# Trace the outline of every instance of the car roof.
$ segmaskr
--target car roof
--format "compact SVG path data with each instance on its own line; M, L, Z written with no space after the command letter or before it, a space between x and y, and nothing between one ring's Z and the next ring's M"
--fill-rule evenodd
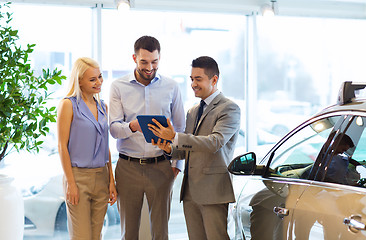
M366 114L366 99L361 99L356 98L356 91L363 89L366 87L366 83L355 83L348 81L342 83L337 99L337 104L332 105L322 110L318 113L314 117L330 113L339 112L350 112L354 111L361 112L365 112Z
M322 110L318 113L315 115L322 115L327 113L345 111L351 111L366 112L366 99L356 99L358 100L353 100L352 102L341 105L338 104L332 105Z

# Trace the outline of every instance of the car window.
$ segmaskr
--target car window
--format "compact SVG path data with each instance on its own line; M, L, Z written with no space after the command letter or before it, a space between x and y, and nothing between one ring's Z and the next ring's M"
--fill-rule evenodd
M363 130L362 134L355 148L352 158L357 161L362 165L366 167L366 131Z
M328 150L324 159L325 172L324 181L354 186L359 186L359 180L366 177L365 165L366 161L366 144L365 117L357 116L349 116L349 117L340 130L335 135L330 149Z
M276 149L272 153L272 159L269 167L271 176L274 176L290 178L298 178L307 179L312 168L322 148L327 141L332 129L341 124L339 120L343 121L340 116L333 116L335 117L324 118L310 123L298 131L291 135Z

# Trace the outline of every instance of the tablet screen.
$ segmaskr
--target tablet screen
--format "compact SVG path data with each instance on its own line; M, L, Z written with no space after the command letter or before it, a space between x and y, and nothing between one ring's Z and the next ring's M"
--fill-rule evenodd
M155 144L157 142L159 138L155 135L154 135L152 131L148 129L148 124L156 124L151 120L154 119L155 119L163 126L168 128L167 119L165 116L161 115L138 115L137 118L138 121L142 131L145 138L146 142L151 143L151 139L154 139Z

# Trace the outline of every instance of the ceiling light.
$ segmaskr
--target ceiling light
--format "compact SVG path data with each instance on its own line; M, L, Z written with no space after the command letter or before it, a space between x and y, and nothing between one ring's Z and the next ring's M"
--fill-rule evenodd
M324 130L325 127L323 123L317 123L314 127L314 128L316 132L320 132Z
M118 11L122 11L129 10L130 8L130 1L128 0L115 0L115 4L118 10Z
M275 0L271 0L271 4L265 4L261 6L260 11L261 15L264 16L273 16L278 14L278 8L277 1Z
M363 121L362 117L358 116L356 119L356 124L359 126L363 126Z

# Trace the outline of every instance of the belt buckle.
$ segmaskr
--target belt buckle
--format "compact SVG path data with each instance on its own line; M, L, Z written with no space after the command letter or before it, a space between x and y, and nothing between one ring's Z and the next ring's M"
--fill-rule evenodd
M139 161L140 165L146 165L148 163L148 159L143 159L141 157Z

